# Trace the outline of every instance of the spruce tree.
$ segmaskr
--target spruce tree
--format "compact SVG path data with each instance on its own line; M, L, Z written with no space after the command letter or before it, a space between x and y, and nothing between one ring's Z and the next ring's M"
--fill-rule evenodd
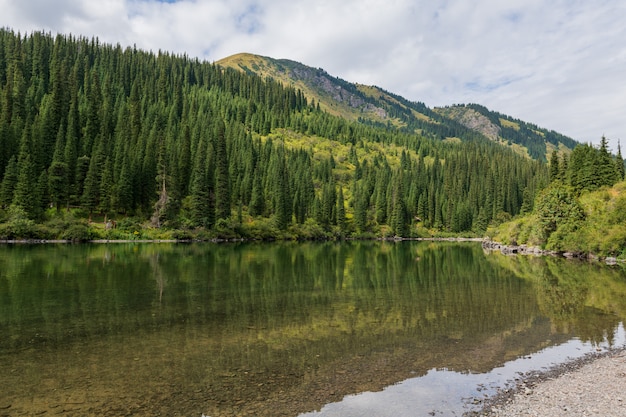
M88 210L91 219L92 214L98 207L100 203L100 188L104 162L103 142L100 139L97 146L96 152L90 160L89 168L85 178L83 192L81 199L82 206Z
M599 150L596 170L598 177L598 186L611 186L618 181L619 172L618 171L613 158L608 149L608 141L605 136L602 136Z
M253 178L253 185L250 203L249 211L252 216L260 216L264 214L265 208L265 199L263 186L262 181L262 176L259 167L255 170Z
M206 155L206 144L200 143L196 152L194 163L190 188L191 206L190 208L192 224L197 227L203 227L208 228L213 225L214 213L213 214L214 206L212 202L212 186L210 185L211 177L209 173L211 165Z
M116 183L113 189L112 202L112 208L125 214L130 212L134 207L132 176L132 168L129 161L129 157L125 157L122 163L122 168Z
M367 231L367 208L368 206L366 193L360 186L355 193L354 198L354 224L356 229L358 233L363 233Z
M59 129L59 132L51 165L48 169L48 193L52 202L56 208L57 212L60 211L61 206L66 203L69 196L68 191L69 182L68 179L68 167L64 159L65 139L66 135L64 129Z
M25 214L32 220L36 219L38 212L39 201L34 197L34 191L37 190L38 178L35 164L32 157L31 140L31 129L27 126L23 133L20 151L17 162L17 170L18 174L13 197L12 204L24 210Z
M100 201L98 206L98 210L106 216L112 211L113 204L113 191L114 183L113 164L108 156L105 161L103 166L103 170L101 178L99 187Z
M622 181L623 180L625 179L625 166L621 151L621 144L618 140L618 145L616 158L615 162L616 166L616 170L618 174L618 180Z
M34 220L37 216L37 208L39 203L35 197L34 191L37 190L37 184L38 178L35 172L35 166L29 153L18 160L18 175L12 202L12 204L22 209L30 219Z
M216 137L216 152L215 195L216 219L228 219L231 215L231 193L229 179L229 167L226 143L226 135L224 122L221 120L217 122Z
M17 184L18 180L18 172L17 163L15 155L10 158L6 167L2 181L0 187L0 206L4 208L8 208L13 200L15 188Z
M559 159L558 154L556 150L554 150L551 155L549 167L550 169L550 181L554 181L560 178L560 172Z
M343 193L343 189L341 185L339 185L339 190L337 194L337 208L336 213L337 221L337 225L342 235L345 233L346 227L346 217L344 197Z

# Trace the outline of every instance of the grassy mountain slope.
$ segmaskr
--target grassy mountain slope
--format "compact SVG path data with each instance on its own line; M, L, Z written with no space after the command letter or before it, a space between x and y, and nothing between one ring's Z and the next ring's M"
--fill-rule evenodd
M450 119L454 120L471 129L479 132L494 141L524 149L532 158L546 161L553 150L561 151L566 150L571 150L578 144L574 140L552 130L548 130L512 117L495 112L476 104L458 105L435 109L436 112Z
M376 105L375 100L371 99L372 94L368 89L363 88L369 95L362 91L357 86L331 76L323 70L309 67L294 61L284 59L280 60L244 53L240 53L216 62L221 66L241 70L249 74L257 75L263 78L269 77L277 80L286 85L302 90L309 100L319 103L321 109L331 114L343 117L349 120L356 120L361 117L372 120L387 122L389 116L383 107Z
M502 145L510 147L517 152L535 159L545 161L554 149L567 152L575 147L576 141L559 133L489 110L483 106L472 104L430 109L424 103L412 102L378 87L351 83L330 75L322 69L313 68L291 60L280 60L246 53L242 53L219 60L218 65L277 80L284 84L301 90L309 101L313 101L319 105L322 110L349 120L358 120L365 123L393 126L399 129L434 139L453 139L472 140L478 136L485 137Z
M543 219L541 213L535 212L499 226L488 233L493 240L507 244L527 244L533 246L541 246L547 249L556 251L590 253L602 256L610 256L622 259L626 258L626 182L622 181L612 186L593 191L587 191L576 197L574 201L584 214L575 220L565 218L560 221L555 231L547 238L541 229Z

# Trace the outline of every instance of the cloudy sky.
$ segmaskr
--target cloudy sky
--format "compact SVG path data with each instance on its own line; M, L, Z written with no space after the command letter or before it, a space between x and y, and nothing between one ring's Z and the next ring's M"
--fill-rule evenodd
M241 52L295 60L314 67L321 67L331 74L352 82L376 85L414 101L421 101L430 107L472 102L570 136L579 141L597 143L604 133L615 152L619 138L626 144L626 1L618 0L159 0L0 0L0 25L23 33L37 30L99 38L103 42L178 53L213 61Z

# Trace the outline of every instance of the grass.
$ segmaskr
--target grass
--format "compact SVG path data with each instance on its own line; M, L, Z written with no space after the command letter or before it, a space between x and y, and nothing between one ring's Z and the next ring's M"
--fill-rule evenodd
M500 123L502 127L505 127L512 128L517 131L521 130L520 129L520 127L518 123L502 118L500 118Z
M574 225L569 224L559 228L548 237L542 237L537 224L537 218L533 215L522 216L488 230L488 235L492 240L507 244L525 244L569 252L581 252L603 256L608 256L626 259L626 182L621 182L611 187L606 187L596 191L583 193L578 199L585 213L585 220Z

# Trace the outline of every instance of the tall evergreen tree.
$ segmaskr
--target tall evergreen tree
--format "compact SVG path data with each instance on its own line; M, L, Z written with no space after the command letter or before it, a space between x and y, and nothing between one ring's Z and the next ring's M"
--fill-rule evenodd
M251 216L260 216L264 214L265 208L265 201L264 190L262 182L262 176L258 167L256 168L253 180L253 185L250 203L249 209Z
M229 167L226 143L226 135L224 122L221 120L217 122L216 135L216 169L215 180L216 178L215 193L216 219L228 219L231 215L231 192L229 180Z
M625 166L621 151L621 144L618 140L618 145L616 159L615 164L616 162L616 170L618 174L618 180L621 180L620 181L625 179Z
M550 180L553 181L560 179L560 167L558 154L556 150L554 150L551 155L549 169L550 167Z
M17 184L18 180L18 171L16 159L14 154L9 161L6 167L2 181L0 187L0 207L6 208L12 203L14 195L15 188Z
M340 184L339 189L337 196L337 208L336 213L337 221L337 225L341 233L345 233L346 229L346 221L345 204L344 200L343 189Z
M37 188L38 182L38 176L35 164L31 156L33 152L31 145L31 129L27 127L24 131L19 156L17 162L17 169L18 175L13 198L12 204L22 209L30 219L36 219L38 216L38 210L39 202L34 192Z

